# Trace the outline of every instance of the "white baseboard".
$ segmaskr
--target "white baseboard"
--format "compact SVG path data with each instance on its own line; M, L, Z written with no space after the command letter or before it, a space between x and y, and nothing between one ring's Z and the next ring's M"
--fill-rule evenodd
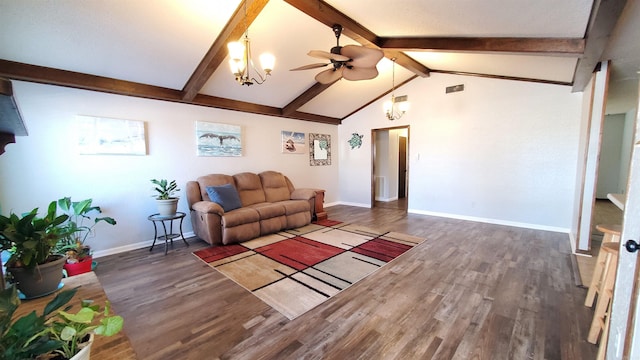
M398 201L398 197L386 198L379 197L374 199L377 201L386 202L396 201L397 199Z
M153 239L148 240L132 244L130 244L114 248L103 250L94 251L93 256L94 258L98 258L106 256L139 249L142 248L149 247L153 244ZM195 237L195 233L191 231L183 234L185 239L187 239L191 237ZM165 244L161 244L158 240L156 243L156 247L159 243L162 247ZM181 238L175 238L174 241L178 240L181 241Z
M455 219L479 222L500 225L511 226L515 227L556 232L570 234L570 229L566 228L549 226L537 224L526 223L509 221L487 218L460 215L445 213L435 212L413 209L408 209L409 213Z
M556 227L544 225L527 223L509 221L469 216L466 216L454 214L427 211L414 209L408 209L407 212L416 214L463 220L509 226L554 232L565 233L571 236L570 228ZM354 206L357 207L371 208L370 204L354 203L341 201L323 205L325 208L338 205Z
M353 206L358 207L371 208L371 206L370 204L354 203L349 202L345 202L339 201L341 202L334 203L334 205L342 205Z

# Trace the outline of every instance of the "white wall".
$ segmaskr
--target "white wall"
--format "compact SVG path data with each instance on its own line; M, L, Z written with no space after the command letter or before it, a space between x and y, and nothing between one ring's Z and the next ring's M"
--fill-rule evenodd
M627 185L633 145L634 131L636 119L636 109L632 109L625 114L625 118L621 150L621 157L620 162L621 162L619 179L620 183L618 185L622 193L626 194Z
M572 220L582 99L582 93L571 93L571 87L440 74L433 74L428 78L419 78L402 87L399 92L409 95L411 108L405 116L393 122L387 121L382 112L382 99L343 121L339 128L341 140L354 132L369 134L369 129L409 125L409 208L410 212L491 222L569 232ZM340 141L340 200L345 203L369 207L371 163L370 157L371 139L365 135L362 148L351 151L345 142ZM464 92L445 94L445 87L464 83Z
M621 167L628 166L628 162L623 165L621 155L625 122L625 114L615 114L613 115L606 115L603 122L601 146L599 159L597 183L596 188L596 199L606 199L608 193L622 193L625 189L620 187L620 183Z
M331 166L309 166L309 154L282 154L280 147L282 129L310 133L330 134L334 140L338 138L338 130L336 126L195 106L30 83L13 81L14 92L29 133L28 137L17 137L16 144L9 144L0 158L0 212L5 215L12 211L20 213L39 207L44 210L49 202L70 195L74 201L92 197L95 205L101 206L105 215L114 217L119 223L113 227L101 223L95 239L89 241L99 255L152 239L153 227L146 217L156 211L152 196L150 178L176 179L181 188L179 210L189 213L184 191L185 183L201 175L212 173L232 174L244 171L258 172L266 170L277 170L290 177L296 187L326 188L325 201L329 204L338 200L338 157L335 149ZM76 114L145 121L148 143L148 156L77 155L74 125ZM241 125L243 133L243 157L196 157L195 136L195 121L206 121ZM190 219L185 218L184 232L192 231Z

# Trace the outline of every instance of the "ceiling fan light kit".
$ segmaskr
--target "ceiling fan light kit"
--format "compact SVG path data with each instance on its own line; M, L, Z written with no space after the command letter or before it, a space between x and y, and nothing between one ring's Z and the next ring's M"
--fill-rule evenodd
M393 63L392 70L392 89L391 100L387 101L383 104L383 108L386 116L390 121L400 119L406 112L409 108L408 95L395 96L395 59L396 58L392 59Z
M369 48L357 45L348 45L343 47L339 45L339 39L343 29L341 25L335 24L332 28L336 38L336 46L331 48L329 52L318 50L311 50L308 54L309 56L330 61L323 63L316 63L307 65L292 69L291 71L314 69L331 65L330 68L321 72L316 75L315 80L322 84L330 84L342 78L352 81L367 80L377 77L378 73L376 65L382 58L385 54L379 49Z

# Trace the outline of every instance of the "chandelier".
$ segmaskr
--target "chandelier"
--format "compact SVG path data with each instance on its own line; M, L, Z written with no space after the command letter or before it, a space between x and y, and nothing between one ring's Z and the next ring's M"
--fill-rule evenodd
M385 112L386 117L390 120L400 119L405 113L409 108L408 95L395 96L395 63L396 59L393 57L392 78L392 85L391 100L385 102L383 107Z
M264 77L256 68L252 59L250 44L250 40L248 34L247 15L246 2L245 0L244 5L245 16L244 20L245 24L245 31L242 41L231 42L227 44L230 59L229 62L231 70L237 82L241 85L245 85L249 86L255 83L260 84L264 83L273 69L275 62L275 56L269 53L264 53L259 56L260 65L265 74ZM252 71L256 74L259 79L253 78Z

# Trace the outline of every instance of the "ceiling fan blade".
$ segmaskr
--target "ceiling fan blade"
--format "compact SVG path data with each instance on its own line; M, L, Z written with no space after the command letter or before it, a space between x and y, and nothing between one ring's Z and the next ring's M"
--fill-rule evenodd
M330 60L341 61L347 61L351 58L339 54L335 54L328 52L320 50L312 50L307 54L310 56L317 58Z
M375 78L378 74L378 70L374 67L370 67L362 68L355 67L353 68L345 68L342 75L346 80L355 81L362 80L366 80Z
M332 68L333 69L328 69L323 71L319 73L315 76L315 80L322 84L329 84L334 82L338 80L342 77L343 73L343 67L340 67L340 68L336 70Z
M348 64L354 67L362 67L364 68L373 67L381 60L384 55L383 51L377 49L369 48L361 46L353 45L348 45L341 48L341 55L348 57L353 60Z
M323 67L329 65L328 63L316 63L312 64L306 65L303 66L291 69L289 70L292 71L305 70Z

